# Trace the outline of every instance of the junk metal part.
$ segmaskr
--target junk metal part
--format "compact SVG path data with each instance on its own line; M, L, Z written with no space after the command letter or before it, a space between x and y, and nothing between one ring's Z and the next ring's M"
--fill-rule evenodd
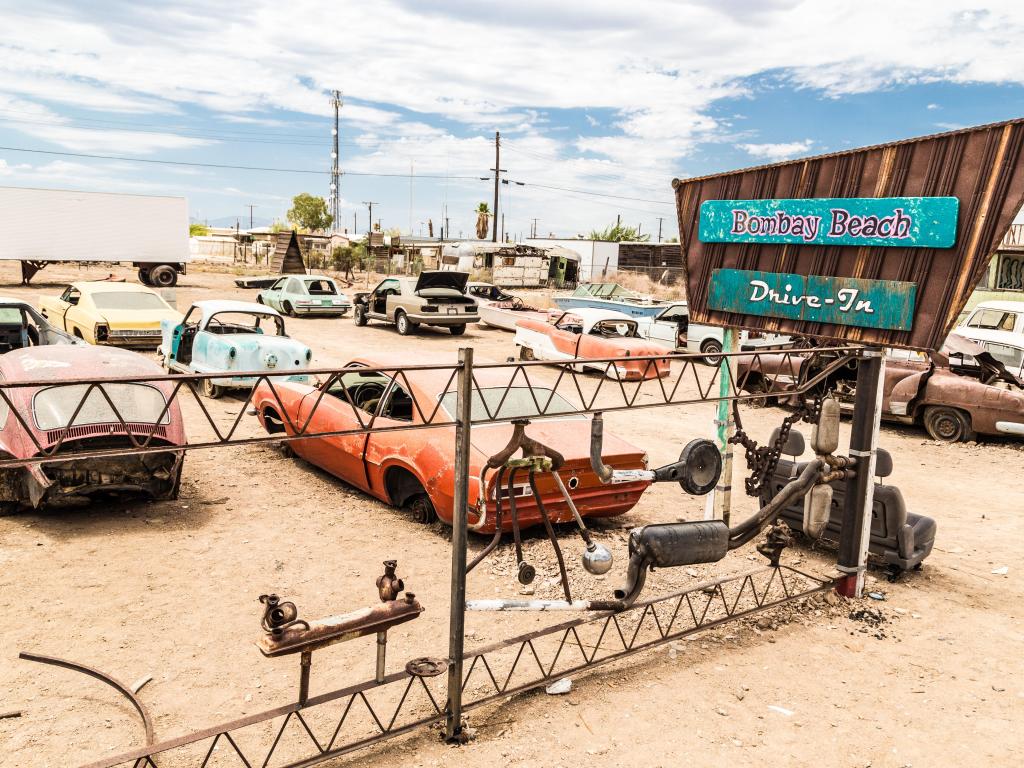
M653 483L660 482L678 482L685 492L694 495L704 495L714 488L720 478L722 467L721 453L712 441L703 439L692 439L684 448L678 461L653 470L617 470L603 462L603 414L596 411L591 422L590 466L603 484L615 484L641 480Z
M303 620L299 620L297 608L293 602L281 602L277 594L264 594L259 596L258 600L266 606L261 621L261 625L265 631L277 637L281 636L286 629L296 626L300 626L309 630L309 624Z
M433 677L438 676L447 671L448 665L447 660L434 657L420 657L409 661L405 666L405 670L411 675L418 677Z
M40 663L56 666L80 672L90 676L112 687L130 701L142 719L145 733L145 742L148 747L154 743L154 734L152 721L145 706L130 688L118 680L92 667L58 658L26 652L20 652L19 658Z
M400 592L405 588L403 580L396 576L397 560L385 560L383 563L385 571L376 581L376 585L382 602L387 602L395 600Z
M768 559L773 568L779 567L780 558L784 549L792 543L792 534L786 523L781 520L770 528L765 541L757 545L757 551Z
M758 496L765 485L770 482L793 425L802 420L808 423L816 424L820 415L821 399L815 398L808 404L808 398L801 395L794 411L783 419L775 439L770 445L762 446L748 436L743 428L738 406L734 401L733 408L734 420L736 424L736 431L730 442L744 446L745 456L751 474L744 482L746 493L751 496Z

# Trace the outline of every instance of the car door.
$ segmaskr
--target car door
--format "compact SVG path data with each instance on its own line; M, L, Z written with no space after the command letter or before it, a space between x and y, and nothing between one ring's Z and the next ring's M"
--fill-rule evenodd
M579 341L582 331L582 320L568 311L559 318L549 332L553 348L559 359L576 358Z
M282 311L282 294L288 278L282 277L270 286L263 296L264 302L267 305L278 311Z
M383 497L387 495L384 480L385 466L389 460L396 460L415 468L416 452L410 448L430 437L419 433L401 432L381 432L368 435L365 460L373 491ZM380 405L375 423L377 427L399 427L420 420L412 397L404 386L393 381Z
M655 317L653 322L648 326L648 335L650 340L667 345L674 349L685 346L685 335L688 318L687 308L680 306L673 306L664 310Z
M390 294L399 293L399 284L397 279L385 279L378 284L368 298L368 312L376 317L383 318L386 316L387 308L387 299Z
M345 372L325 391L316 388L302 399L296 418L296 426L301 427L309 419L308 432L336 432L359 429L373 423L381 401L391 382L390 378L380 373L361 370L363 366L347 366ZM371 490L364 458L369 435L357 433L298 441L293 441L292 446L299 455L348 483L363 490Z
M56 301L55 313L44 310L42 315L51 322L69 333L72 329L73 325L69 325L74 319L72 310L81 300L81 294L79 290L73 286L69 285ZM53 317L52 314L57 314L57 317Z

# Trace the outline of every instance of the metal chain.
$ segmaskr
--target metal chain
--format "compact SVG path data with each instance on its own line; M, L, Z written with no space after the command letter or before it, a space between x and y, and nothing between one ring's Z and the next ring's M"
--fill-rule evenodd
M737 401L733 402L733 410L736 432L728 441L733 444L743 445L745 452L745 458L752 474L744 480L746 493L750 496L758 496L773 475L784 446L788 439L793 425L801 421L816 425L820 417L823 397L813 397L809 400L804 395L800 395L795 411L784 418L777 437L771 444L762 446L748 436L742 427Z

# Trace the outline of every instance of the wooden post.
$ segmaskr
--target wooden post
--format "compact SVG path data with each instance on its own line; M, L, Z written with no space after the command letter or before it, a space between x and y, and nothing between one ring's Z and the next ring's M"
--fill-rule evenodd
M731 512L731 485L733 473L733 448L729 440L735 433L735 424L732 413L732 403L725 399L733 394L736 366L734 357L723 356L720 363L719 380L719 397L716 422L716 434L718 446L722 456L722 473L718 484L714 490L705 513L705 519L720 519L729 524ZM738 330L727 326L723 333L723 354L737 351Z

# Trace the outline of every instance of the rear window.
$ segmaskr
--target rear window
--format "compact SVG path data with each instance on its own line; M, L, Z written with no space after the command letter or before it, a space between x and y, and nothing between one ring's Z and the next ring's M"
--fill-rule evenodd
M329 280L317 279L315 280L309 280L305 281L307 292L312 295L337 295L337 290L335 284Z
M472 420L479 420L491 418L505 420L534 417L540 415L539 405L546 415L561 414L576 414L579 410L565 399L550 389L538 387L517 387L509 390L504 387L482 389L474 389L472 393ZM442 407L454 418L457 407L457 392L448 392L442 398Z
M119 420L107 399L113 402L122 420L131 423L158 423L165 424L169 422L169 415L165 413L160 417L166 402L162 392L155 387L143 384L125 383L108 383L101 385L107 396L96 387L91 390L82 408L75 413L90 384L73 384L53 386L41 390L33 397L33 415L37 428L44 430L58 429L70 426L79 426L112 423L117 424Z
M148 310L163 310L168 308L158 295L146 292L109 292L92 294L93 303L99 309Z
M23 320L20 308L12 307L0 307L0 324L22 324Z
M968 327L990 330L998 330L1013 331L1016 323L1017 313L1003 310L989 309L984 309L978 311L973 315L968 323Z

